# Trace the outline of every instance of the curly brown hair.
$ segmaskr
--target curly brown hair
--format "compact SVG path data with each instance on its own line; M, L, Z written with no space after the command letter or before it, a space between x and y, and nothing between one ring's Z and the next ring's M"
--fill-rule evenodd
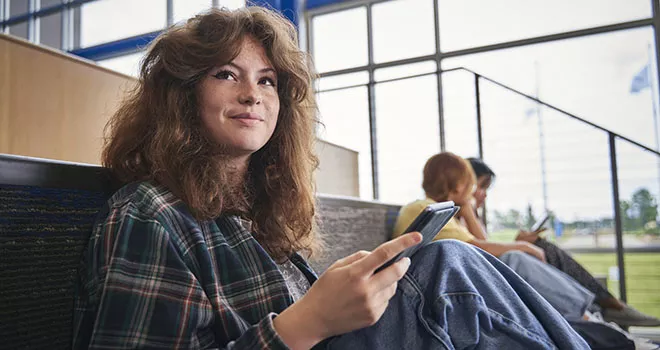
M151 45L141 67L139 83L128 95L106 126L106 140L102 156L103 163L123 182L152 181L165 186L187 204L192 214L199 220L209 220L228 213L237 213L253 222L253 234L275 259L280 260L297 251L312 254L319 246L314 223L315 207L313 172L318 167L318 159L313 151L317 109L312 84L315 75L310 58L298 48L296 28L281 16L264 8L253 6L237 10L212 9L164 32ZM265 146L251 156L243 184L237 191L232 176L232 167L206 134L199 113L199 84L214 66L227 64L239 55L243 40L250 36L262 44L277 73L280 108L277 125L272 136Z
M476 182L476 178L469 162L461 157L450 152L443 152L433 156L427 160L423 172L423 182L422 186L425 192L427 197L439 202L447 201L450 194L455 191L458 191L460 186L473 186Z

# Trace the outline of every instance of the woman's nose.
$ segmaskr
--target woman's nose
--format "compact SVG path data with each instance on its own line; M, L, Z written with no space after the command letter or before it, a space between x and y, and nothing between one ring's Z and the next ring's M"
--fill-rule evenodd
M239 103L249 105L261 104L261 96L258 89L258 86L254 86L256 84L246 83L241 88L239 95Z

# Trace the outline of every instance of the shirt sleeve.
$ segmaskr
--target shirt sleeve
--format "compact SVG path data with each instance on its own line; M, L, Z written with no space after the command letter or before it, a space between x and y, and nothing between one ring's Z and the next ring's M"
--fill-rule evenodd
M474 240L475 238L464 226L460 224L456 218L452 218L439 232L434 239L434 241L442 239L456 239L468 243Z
M164 226L154 219L142 217L129 206L111 212L98 234L91 251L93 273L98 274L96 283L97 305L90 320L93 325L82 347L93 349L98 348L206 348L218 346L213 331L209 331L209 327L214 327L214 310L201 285L182 257ZM226 349L288 349L272 327L275 314L269 314L258 323L250 327L238 338L227 344ZM215 324L216 330L223 328Z

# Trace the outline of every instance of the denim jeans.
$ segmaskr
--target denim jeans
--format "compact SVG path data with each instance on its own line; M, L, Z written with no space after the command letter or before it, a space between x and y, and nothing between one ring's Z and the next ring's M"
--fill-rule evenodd
M392 298L386 311L375 325L333 338L326 344L329 349L504 349L588 349L588 345L583 340L551 305L506 265L491 255L467 244L454 240L441 240L428 245L417 252L407 273L399 283L396 295Z
M574 279L556 268L533 257L521 251L511 251L500 256L500 259L520 276L540 294L563 316L568 320L581 320L586 310L594 301L594 294L582 286Z

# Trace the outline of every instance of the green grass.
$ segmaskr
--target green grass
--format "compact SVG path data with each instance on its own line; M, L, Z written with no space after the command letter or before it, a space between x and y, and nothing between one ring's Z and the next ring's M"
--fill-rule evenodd
M660 253L628 253L624 255L628 303L639 310L660 318ZM573 254L574 258L593 274L608 275L609 268L612 266L617 266L615 253L606 253L588 254L584 253L582 254ZM519 231L511 229L491 233L489 240L501 242L512 242ZM618 280L613 280L608 277L608 288L615 296L619 296L619 284Z
M626 278L627 294L628 303L641 311L655 316L660 318L660 253L626 253L624 257ZM613 253L599 253L597 254L573 254L574 258L579 262L593 274L607 274L610 266L617 266L616 261L616 255ZM608 278L608 287L611 292L618 296L619 292L618 283L620 282Z
M489 233L488 239L489 241L498 242L513 242L519 231L515 229L504 229L506 230L502 230L495 232L493 232Z

